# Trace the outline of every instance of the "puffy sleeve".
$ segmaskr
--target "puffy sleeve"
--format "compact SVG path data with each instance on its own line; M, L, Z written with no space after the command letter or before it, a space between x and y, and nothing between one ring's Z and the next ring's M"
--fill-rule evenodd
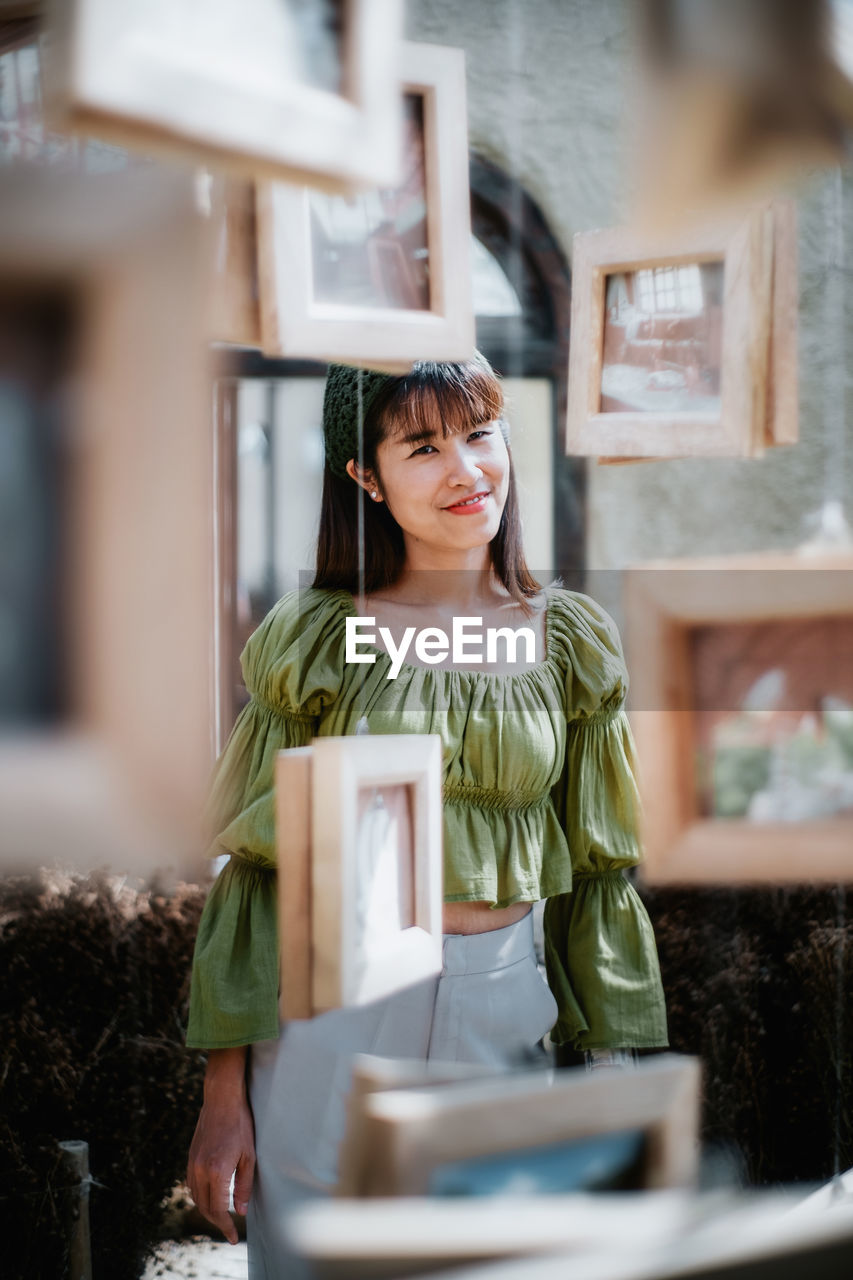
M563 591L551 614L566 661L567 748L562 774L551 795L567 839L572 862L572 892L547 899L544 920L547 975L560 1012L551 1039L579 1050L662 1047L667 1044L665 1007L653 929L641 899L622 871L640 862L639 818L640 814L632 736L624 706L628 682L618 632L611 618L587 596Z
M324 592L298 591L283 597L251 636L240 658L249 698L214 769L207 814L208 830L216 833L212 854L231 854L208 896L200 922L193 963L187 1043L190 1047L223 1048L278 1037L278 959L274 801L274 762L278 750L310 744L324 710L338 695L342 675L341 602Z

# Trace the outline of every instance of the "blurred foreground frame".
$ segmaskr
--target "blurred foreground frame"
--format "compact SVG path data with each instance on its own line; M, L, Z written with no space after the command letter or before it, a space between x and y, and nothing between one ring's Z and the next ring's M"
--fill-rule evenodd
M663 1053L640 1061L633 1070L621 1072L588 1072L584 1067L555 1072L538 1069L505 1073L476 1064L392 1062L356 1056L345 1138L341 1150L341 1181L337 1194L363 1198L436 1194L435 1179L444 1167L460 1162L522 1158L533 1149L543 1150L608 1135L642 1133L644 1140L637 1176L640 1187L651 1190L693 1187L698 1179L699 1143L698 1138L701 1068L697 1058Z
M634 145L637 216L647 227L673 227L699 209L721 209L771 192L816 167L840 164L849 159L853 127L853 84L841 42L841 21L845 0L640 0L633 13L640 52L640 91L634 105Z
M307 181L336 190L374 183L392 183L398 179L401 119L398 62L402 25L402 0L337 0L327 8L341 20L335 86L309 82L300 73L300 53L313 37L310 25L318 6L266 0L209 0L202 6L191 0L51 0L49 11L53 86L59 127L82 130L149 153L166 152L249 179L261 174L287 181Z
M784 803L788 775L767 778L759 807L736 817L710 816L698 765L706 753L705 792L716 787L708 744L751 743L747 723L752 716L762 745L791 740L793 724L811 717L818 739L828 731L822 710L833 697L839 704L845 738L853 733L853 672L849 639L853 631L853 552L835 551L823 553L767 553L715 559L662 562L636 566L626 575L627 648L632 675L630 719L637 745L644 814L645 882L681 884L772 884L853 882L853 764L835 780L836 802L797 818ZM783 739L772 734L789 730Z
M60 694L44 715L25 705L7 718L0 744L0 866L7 872L54 864L84 870L99 866L133 874L193 877L200 866L198 826L210 763L209 712L211 465L208 358L203 326L208 274L208 237L186 176L165 174L151 166L135 172L89 175L10 167L0 178L0 297L7 317L26 306L38 314L41 298L60 298L68 320L64 366L47 386L14 339L1 351L3 383L21 390L23 427L37 419L27 400L56 418L47 436L56 529L49 556L31 576L34 595L56 595L50 622L36 620L34 636L52 631L51 657ZM13 539L20 535L28 504L19 500ZM5 481L8 497L15 498L14 469ZM24 459L17 471L31 482L34 474Z

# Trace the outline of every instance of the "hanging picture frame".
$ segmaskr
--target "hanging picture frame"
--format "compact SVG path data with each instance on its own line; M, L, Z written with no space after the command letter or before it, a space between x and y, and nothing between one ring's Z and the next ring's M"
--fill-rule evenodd
M250 179L261 173L273 178L314 183L338 190L361 184L392 183L398 179L400 127L398 55L402 28L401 0L319 0L309 6L296 0L209 0L202 6L190 0L54 0L51 22L51 75L59 127L91 133L149 153L167 151Z
M573 263L573 305L566 451L615 461L694 456L760 456L768 444L794 442L797 432L796 361L796 242L793 209L788 201L752 210L747 216L662 238L648 238L624 227L577 234Z
M401 183L350 197L328 195L282 184L260 183L258 194L259 268L263 346L268 355L354 362L398 371L418 359L465 360L473 354L475 339L470 259L470 218L464 53L459 49L404 43L402 57L404 132L404 171Z
M774 553L711 560L664 562L631 569L626 582L626 638L632 676L631 721L637 746L643 797L645 858L642 873L647 882L708 884L846 882L853 878L853 682L849 656L853 642L853 555L844 551L818 554Z
M637 1136L635 1184L649 1190L691 1186L698 1172L698 1129L700 1066L698 1059L667 1054L641 1061L633 1071L622 1073L619 1090L614 1094L611 1074L572 1069L555 1074L531 1071L455 1080L451 1077L408 1087L359 1088L348 1118L363 1152L361 1160L351 1153L348 1167L355 1180L347 1185L346 1194L363 1197L410 1196L449 1194L483 1194L504 1162L511 1177L513 1162L523 1162L531 1177L550 1166L559 1146L573 1166L571 1145L597 1138Z
M799 437L798 388L798 316L797 225L796 206L794 200L778 198L772 202L771 209L773 222L771 324L764 433L764 449L795 444ZM602 465L614 465L661 460L650 457L600 457L596 460Z
M317 738L310 747L279 752L276 775L282 1018L309 1017L329 1009L371 1002L440 972L442 960L442 874L441 737L410 734Z

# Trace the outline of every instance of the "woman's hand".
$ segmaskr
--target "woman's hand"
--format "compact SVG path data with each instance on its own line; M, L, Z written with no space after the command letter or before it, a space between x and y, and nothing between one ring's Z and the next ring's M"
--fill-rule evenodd
M229 1212L230 1180L235 1171L234 1202L236 1213L246 1214L253 1179L255 1160L254 1129L245 1083L246 1049L241 1046L236 1048L209 1051L204 1087L204 1100L189 1153L187 1180L193 1198L202 1215L220 1229L230 1243L237 1244L237 1231Z

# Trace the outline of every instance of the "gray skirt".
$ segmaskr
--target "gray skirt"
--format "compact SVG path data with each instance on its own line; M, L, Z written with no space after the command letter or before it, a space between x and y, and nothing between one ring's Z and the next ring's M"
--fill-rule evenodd
M249 1269L251 1280L274 1280L299 1272L281 1237L285 1209L299 1199L329 1193L336 1183L338 1148L343 1134L353 1055L363 1053L387 1057L510 1067L530 1062L530 1055L557 1019L557 1006L536 965L532 913L503 929L472 935L445 935L441 975L368 1006L333 1011L310 1020L285 1024L278 1039L252 1045L249 1066L249 1089L255 1127L257 1166L248 1215Z

